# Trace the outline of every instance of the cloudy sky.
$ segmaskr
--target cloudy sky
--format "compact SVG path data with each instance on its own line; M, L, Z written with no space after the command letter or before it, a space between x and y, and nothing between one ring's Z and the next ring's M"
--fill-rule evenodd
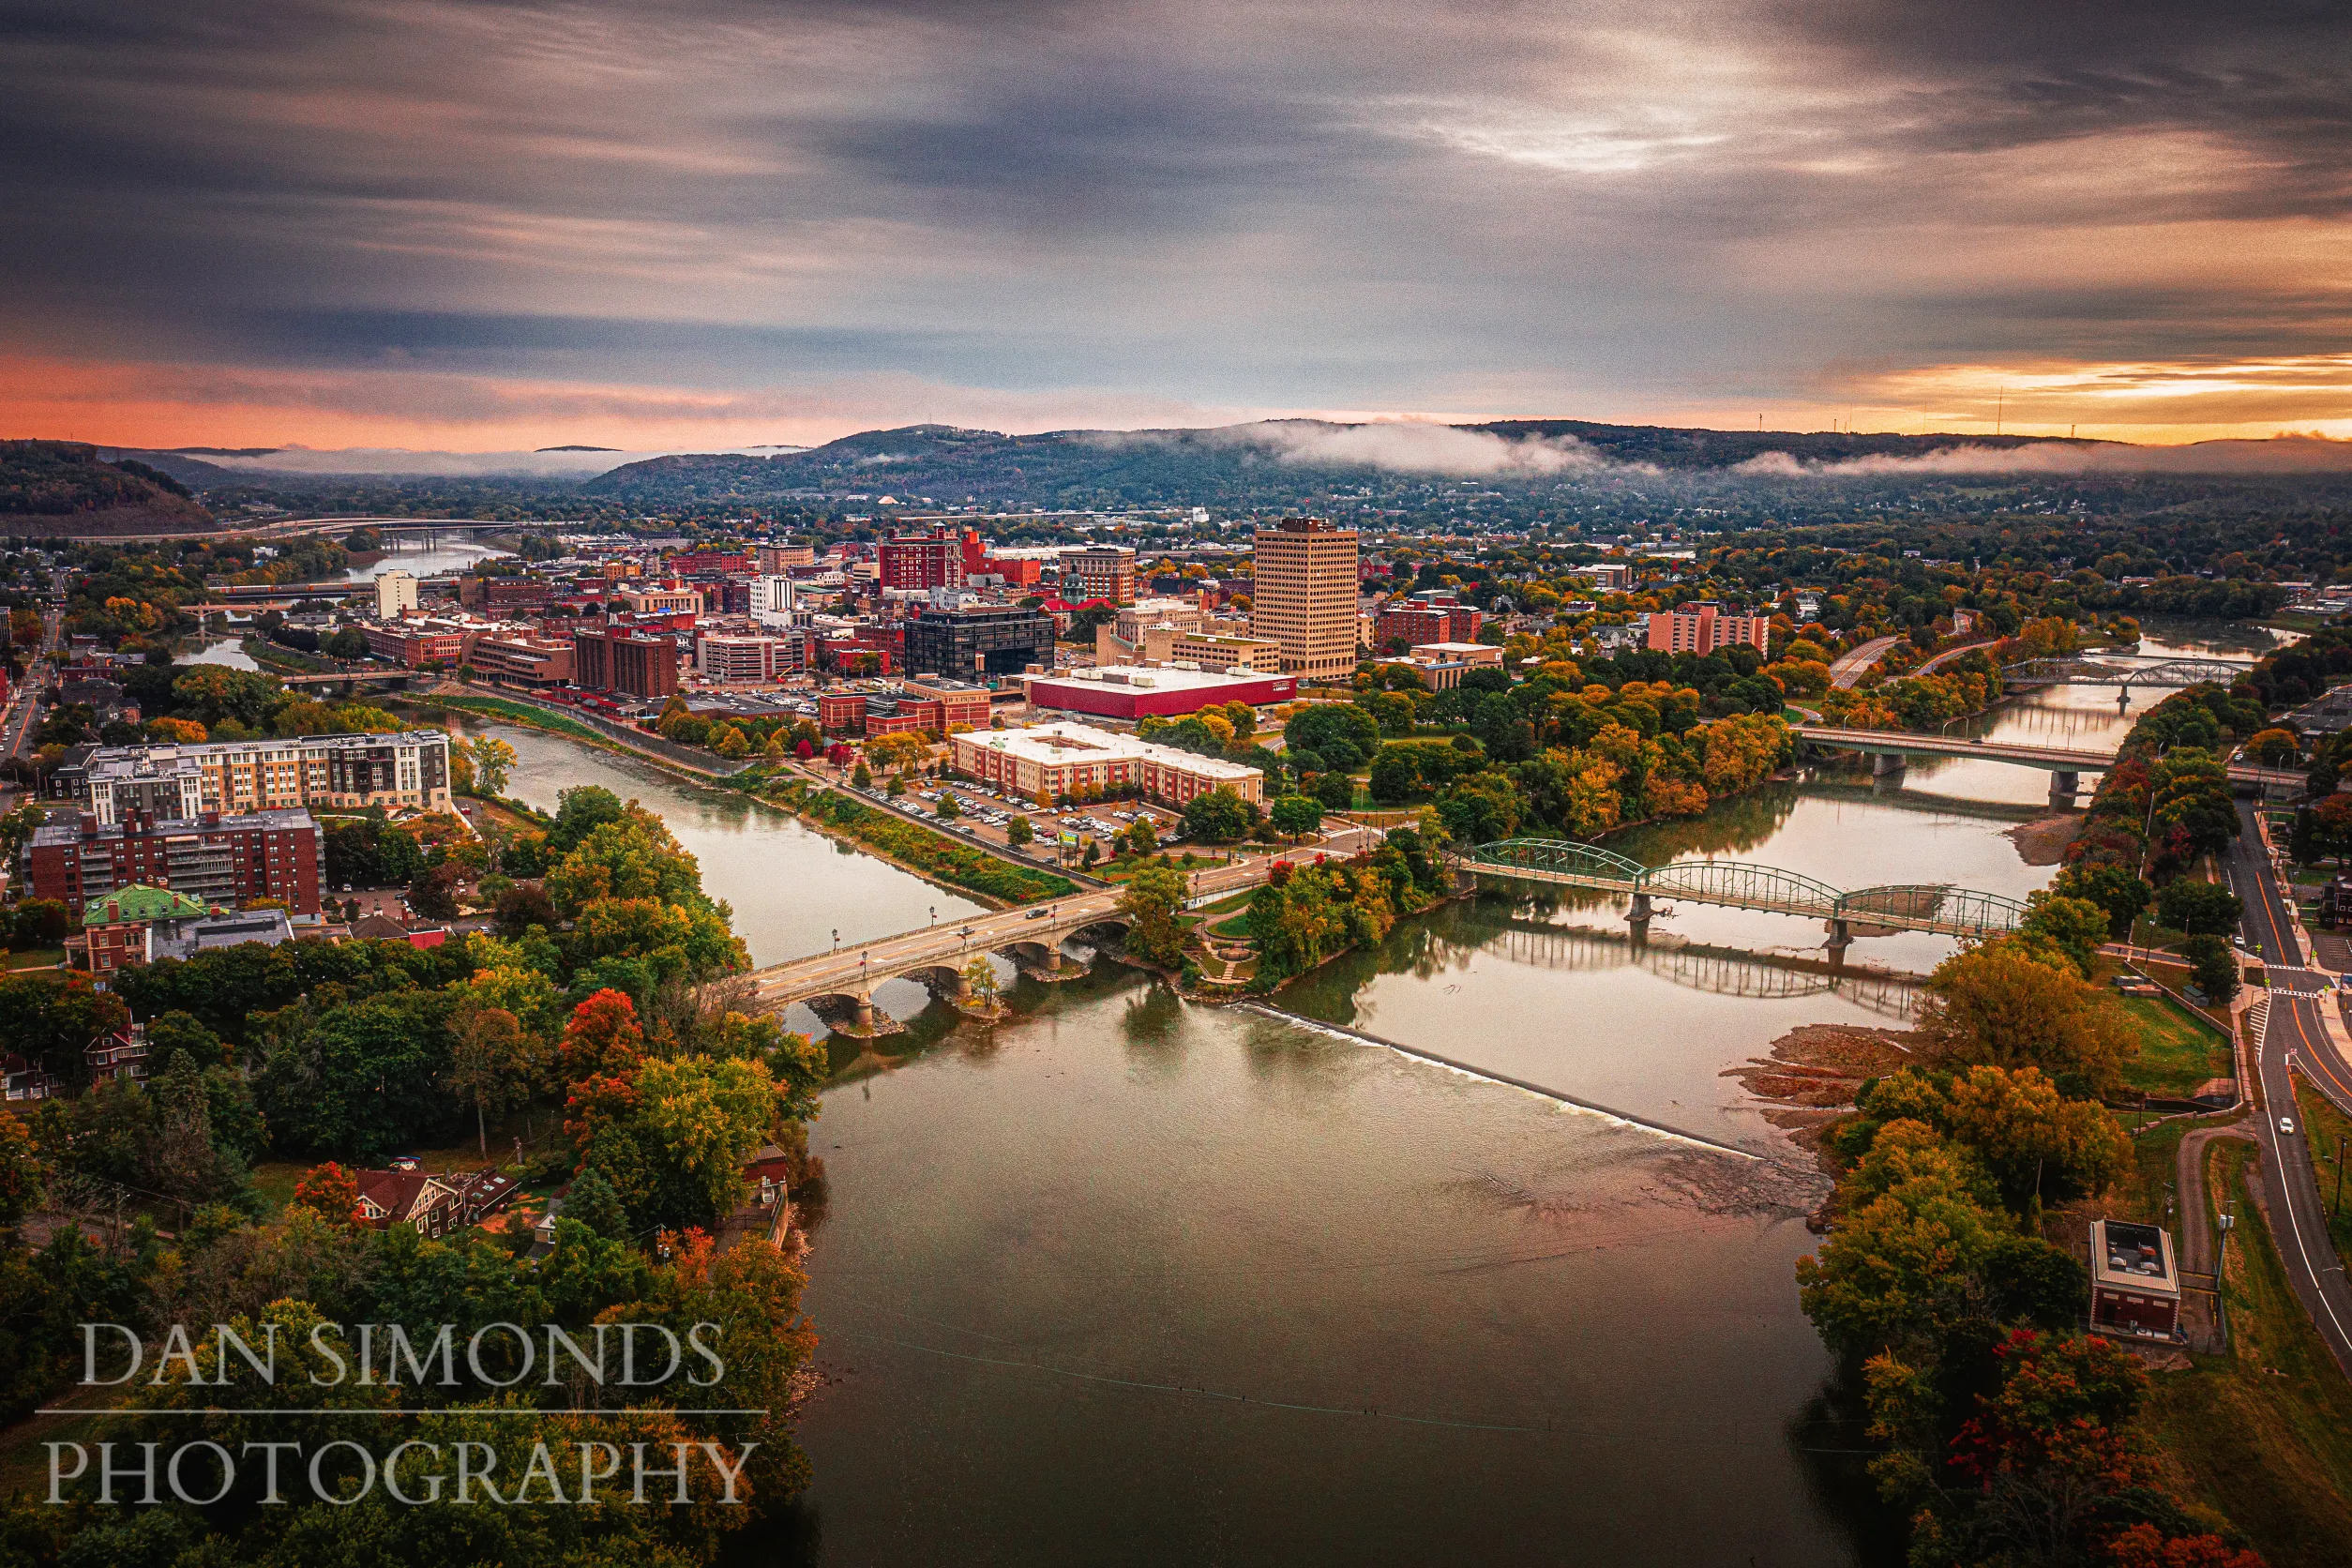
M2338 1L2087 4L2074 0L1712 0L1025 3L1021 0L625 0L544 5L383 0L0 0L0 432L120 443L511 448L579 442L638 449L804 441L923 420L1015 430L1211 424L1271 415L1567 417L1807 429L2017 430L2165 441L2352 427L2352 33Z

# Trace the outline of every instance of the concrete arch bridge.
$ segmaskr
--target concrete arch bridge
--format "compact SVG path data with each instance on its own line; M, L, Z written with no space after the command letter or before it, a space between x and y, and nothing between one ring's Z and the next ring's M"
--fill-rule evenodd
M1832 963L1840 966L1854 936L1909 930L1967 938L1998 935L2017 928L2027 912L2021 902L1999 895L1942 884L1890 884L1847 891L1800 873L1748 862L1703 860L1648 867L1595 845L1571 840L1515 838L1478 846L1453 857L1457 873L1477 879L1596 890L1628 896L1628 923L1636 941L1645 938L1656 897L1759 911L1821 920Z
M898 978L923 985L939 1000L968 1006L973 1000L963 970L974 956L996 955L1011 960L1028 977L1051 983L1085 974L1085 965L1068 959L1062 949L1064 939L1086 932L1102 940L1123 935L1130 922L1119 910L1120 891L1114 889L1072 896L1048 904L935 926L760 969L731 983L749 989L740 1005L750 1011L779 1011L795 1003L807 1003L840 1033L869 1035L897 1027L873 1003L875 988Z

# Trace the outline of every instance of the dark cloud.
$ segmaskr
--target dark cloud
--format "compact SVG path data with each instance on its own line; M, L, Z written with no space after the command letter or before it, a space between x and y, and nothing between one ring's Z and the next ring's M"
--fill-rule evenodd
M2341 250L2352 159L2352 38L2338 7L1842 0L1664 10L1629 2L1228 4L750 3L484 5L384 0L80 7L36 2L0 8L0 283L16 302L0 342L22 353L327 369L370 367L746 388L872 372L999 388L1093 386L1225 404L1614 413L1825 387L1864 366L1899 369L2028 355L2147 360L2343 353L2352 305L2319 258Z

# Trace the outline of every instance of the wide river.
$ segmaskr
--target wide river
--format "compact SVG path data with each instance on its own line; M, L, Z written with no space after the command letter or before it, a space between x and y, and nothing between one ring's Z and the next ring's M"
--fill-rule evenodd
M910 984L879 998L912 1028L875 1057L843 1043L811 1145L827 1164L806 1294L825 1381L799 1417L815 1483L788 1522L730 1560L786 1564L1562 1561L1818 1565L1892 1561L1889 1530L1857 1473L1858 1432L1832 1415L1832 1364L1797 1308L1792 1276L1819 1181L1726 1072L1802 1022L1903 1023L1914 993L1769 960L1817 957L1818 927L1792 918L1681 906L1636 950L1612 905L1540 907L1491 898L1446 905L1287 992L1283 1006L1754 1153L1745 1159L1279 1017L1185 1004L1146 976L1107 965L1070 986L1014 985L1020 1019L990 1029L955 1023ZM2021 898L2054 873L2024 863L2006 830L2040 812L2045 775L1959 762L1889 794L1853 774L1764 788L1690 822L1621 835L1611 847L1645 861L1712 854L1783 867L1844 887L1943 882ZM521 755L512 792L550 808L562 787L598 782L664 815L762 963L968 912L974 906L780 817L567 740L497 726ZM1988 721L1992 734L2114 739L2113 691L2047 693ZM1952 950L1945 940L1906 935L1857 942L1855 960L1920 972Z

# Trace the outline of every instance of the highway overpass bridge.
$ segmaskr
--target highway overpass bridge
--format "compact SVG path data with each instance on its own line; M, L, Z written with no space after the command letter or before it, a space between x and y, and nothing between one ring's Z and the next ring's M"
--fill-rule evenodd
M1954 736L1799 724L1791 729L1801 745L1832 751L1855 752L1879 760L1876 771L1881 776L1900 775L1907 759L1918 757L1974 758L2041 769L2052 775L2050 798L2053 805L2070 804L2078 791L2081 773L2104 771L2115 764L2116 755L2109 751L1977 740ZM2307 781L2302 773L2239 762L2228 765L2231 783L2260 789L2301 789Z
M1572 840L1516 838L1482 845L1451 857L1459 874L1479 880L1594 890L1627 896L1627 920L1636 942L1645 938L1658 898L1787 914L1822 921L1832 964L1840 966L1854 937L1907 930L1976 939L2017 929L2027 912L2023 904L2007 897L1944 884L1889 884L1847 892L1796 871L1751 863L1710 859L1648 867L1596 845Z
M2072 656L2027 660L2003 668L2002 678L2005 688L2017 689L2058 684L2103 685L2123 687L2125 701L2133 686L2179 688L2205 683L2229 685L2254 667L2252 662L2206 657L2143 659Z

